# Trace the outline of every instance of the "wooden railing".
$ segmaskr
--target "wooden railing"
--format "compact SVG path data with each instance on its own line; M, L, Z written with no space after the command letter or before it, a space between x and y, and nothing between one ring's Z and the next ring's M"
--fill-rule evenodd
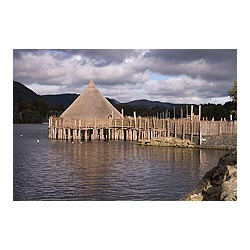
M160 119L152 117L125 117L122 119L106 119L104 120L100 119L84 120L72 119L68 120L60 117L49 117L49 128L55 127L56 128L84 129L107 129L109 128L126 129L146 130L166 132L166 136L181 136L188 135L193 136L197 135L199 136L229 134L237 134L237 121L200 121L196 119L191 120L190 118L174 119Z

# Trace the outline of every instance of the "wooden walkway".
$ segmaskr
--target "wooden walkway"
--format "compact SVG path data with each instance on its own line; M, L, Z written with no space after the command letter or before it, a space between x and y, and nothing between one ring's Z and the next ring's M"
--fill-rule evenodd
M196 141L199 145L202 136L231 134L237 134L237 121L200 121L200 117L195 115L191 117L178 119L161 119L153 117L124 117L123 119L89 120L78 120L74 119L66 120L60 117L49 117L49 139L72 140L123 140L136 141L140 139L150 139L160 137L174 137L190 139L192 141Z

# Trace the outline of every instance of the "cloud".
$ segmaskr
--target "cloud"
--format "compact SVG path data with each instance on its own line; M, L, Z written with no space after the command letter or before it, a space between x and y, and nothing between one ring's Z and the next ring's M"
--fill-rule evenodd
M179 103L184 103L188 100L191 100L195 102L205 100L209 103L209 99L213 98L217 100L222 97L224 98L227 94L225 90L227 87L227 82L221 82L223 81L215 82L210 82L200 78L192 78L186 75L182 75L159 81L150 81L146 82L144 88L147 95L149 99L153 100L158 99L164 101L170 102L174 102L178 99Z
M200 77L207 80L212 80L216 81L221 80L227 80L232 82L233 80L237 79L237 50L154 50L148 52L145 56L144 60L138 66L141 70L146 67L147 68L154 72L157 72L161 74L174 75L184 74L188 75L192 77Z
M14 79L27 85L39 94L66 93L80 93L92 78L100 90L110 97L115 98L120 101L126 101L145 98L164 101L172 100L172 102L183 100L197 100L195 102L209 100L224 100L227 96L227 90L231 87L233 80L237 79L237 50L133 50L129 49L123 50L103 50L99 49L95 50L13 50Z

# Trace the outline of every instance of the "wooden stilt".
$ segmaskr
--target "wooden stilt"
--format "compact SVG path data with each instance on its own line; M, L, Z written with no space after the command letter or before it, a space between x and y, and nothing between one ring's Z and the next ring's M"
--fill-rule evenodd
M199 121L201 121L201 105L199 105Z

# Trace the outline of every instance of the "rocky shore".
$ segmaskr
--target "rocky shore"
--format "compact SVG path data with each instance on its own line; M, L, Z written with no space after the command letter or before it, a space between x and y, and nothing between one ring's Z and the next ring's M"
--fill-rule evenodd
M169 137L164 138L154 138L150 140L139 140L138 143L139 145L148 146L162 146L175 147L179 147L184 148L182 147L195 148L197 145L195 143L187 139L183 139L171 137Z
M237 150L235 149L219 159L218 165L206 173L194 191L186 196L183 200L190 201L237 201Z
M179 147L184 148L182 147L193 148L215 149L228 149L228 150L237 148L237 136L235 135L222 135L218 136L204 136L201 141L201 145L198 145L196 141L196 143L188 139L183 139L172 137L164 137L154 138L150 140L138 140L138 144L142 146L160 146L175 147Z

